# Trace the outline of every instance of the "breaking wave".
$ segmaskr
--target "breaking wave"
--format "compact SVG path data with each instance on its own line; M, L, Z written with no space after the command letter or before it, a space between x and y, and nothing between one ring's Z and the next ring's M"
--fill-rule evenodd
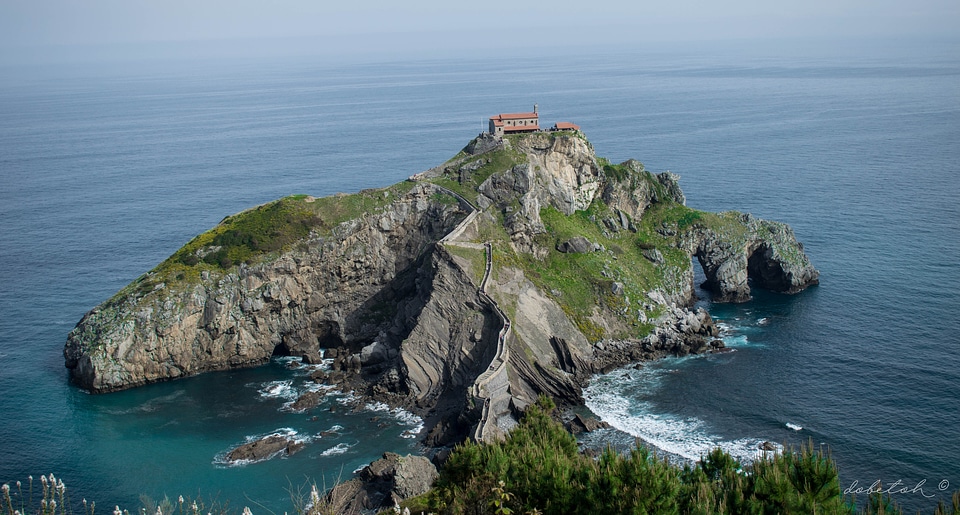
M263 399L277 398L291 400L295 400L299 394L293 385L293 379L288 380L278 380L265 382L259 385L258 391Z
M343 454L349 451L353 446L353 444L340 443L324 451L319 455L324 456L331 456Z
M715 448L719 447L743 463L752 462L757 456L759 447L766 440L759 438L724 439L712 433L708 424L694 417L682 417L667 413L658 413L653 410L651 404L632 396L640 390L656 387L659 381L648 372L630 374L615 370L616 377L602 376L596 377L584 391L586 406L598 416L615 428L640 439L663 452L691 461L697 461ZM631 395L624 395L624 386L633 391ZM649 382L645 385L636 385L637 382Z
M370 411L384 412L390 414L398 423L408 427L399 435L403 438L408 439L415 439L423 429L424 425L423 419L416 415L402 408L391 408L384 403L379 402L365 404L365 408Z

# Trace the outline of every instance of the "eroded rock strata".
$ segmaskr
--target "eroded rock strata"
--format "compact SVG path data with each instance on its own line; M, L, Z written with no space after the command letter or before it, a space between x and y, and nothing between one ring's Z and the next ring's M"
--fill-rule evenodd
M792 294L818 282L818 276L789 227L738 213L705 213L687 208L675 174L652 174L634 159L616 166L596 157L589 142L580 133L538 133L504 138L479 137L447 163L389 188L325 198L291 197L230 217L82 318L65 343L64 357L75 383L92 392L107 392L206 372L262 364L277 354L301 356L308 362L318 362L323 351L335 359L333 372L316 380L335 382L359 394L411 409L427 419L424 437L429 445L447 445L470 435L483 440L511 427L521 409L545 393L564 405L581 403L581 386L591 374L632 362L666 355L721 351L717 328L705 311L693 311L693 257L699 261L716 300L739 302L749 299L752 285ZM310 409L311 399L303 399L302 409Z

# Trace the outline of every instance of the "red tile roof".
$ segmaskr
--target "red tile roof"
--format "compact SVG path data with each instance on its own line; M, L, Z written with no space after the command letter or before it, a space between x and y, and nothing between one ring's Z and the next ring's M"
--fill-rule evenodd
M527 113L505 113L499 114L490 118L492 120L522 119L538 118L538 113L531 112Z
M554 127L559 130L580 130L580 127L570 122L557 122Z

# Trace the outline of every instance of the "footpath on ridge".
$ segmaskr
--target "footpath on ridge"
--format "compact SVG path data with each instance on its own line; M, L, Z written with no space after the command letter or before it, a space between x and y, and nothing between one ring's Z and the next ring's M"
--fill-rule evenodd
M444 245L453 245L476 249L483 248L485 253L485 267L484 274L477 292L480 302L491 308L501 321L501 328L498 334L494 357L484 371L475 381L472 389L475 402L482 404L482 416L472 436L476 442L484 442L494 439L503 434L503 430L498 423L499 415L509 412L510 401L509 382L506 371L509 358L508 339L511 334L511 323L509 319L494 299L488 295L486 289L492 269L493 257L492 245L489 241L482 244L457 240L482 211L458 193L438 185L432 185L437 189L458 199L462 205L470 208L470 213L449 233L438 242Z

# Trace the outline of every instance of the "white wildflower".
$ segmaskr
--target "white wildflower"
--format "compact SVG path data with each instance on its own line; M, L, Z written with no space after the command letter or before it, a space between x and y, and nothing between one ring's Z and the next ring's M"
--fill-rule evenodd
M320 497L316 487L316 485L312 485L311 490L310 498L312 506L317 507L320 503Z
M117 505L113 511L113 515L122 515L122 511L120 509L118 505Z
M252 515L252 512L249 507L245 507L243 511L243 515Z
M56 500L51 500L50 503L51 510L55 512L56 510L57 504Z
M9 485L7 484L3 484L0 488L4 494L8 494L10 489Z
M180 495L178 499L179 504L183 505L182 504L184 503L184 499L182 495Z
M163 513L159 505L158 504L155 514L158 515L163 515Z

